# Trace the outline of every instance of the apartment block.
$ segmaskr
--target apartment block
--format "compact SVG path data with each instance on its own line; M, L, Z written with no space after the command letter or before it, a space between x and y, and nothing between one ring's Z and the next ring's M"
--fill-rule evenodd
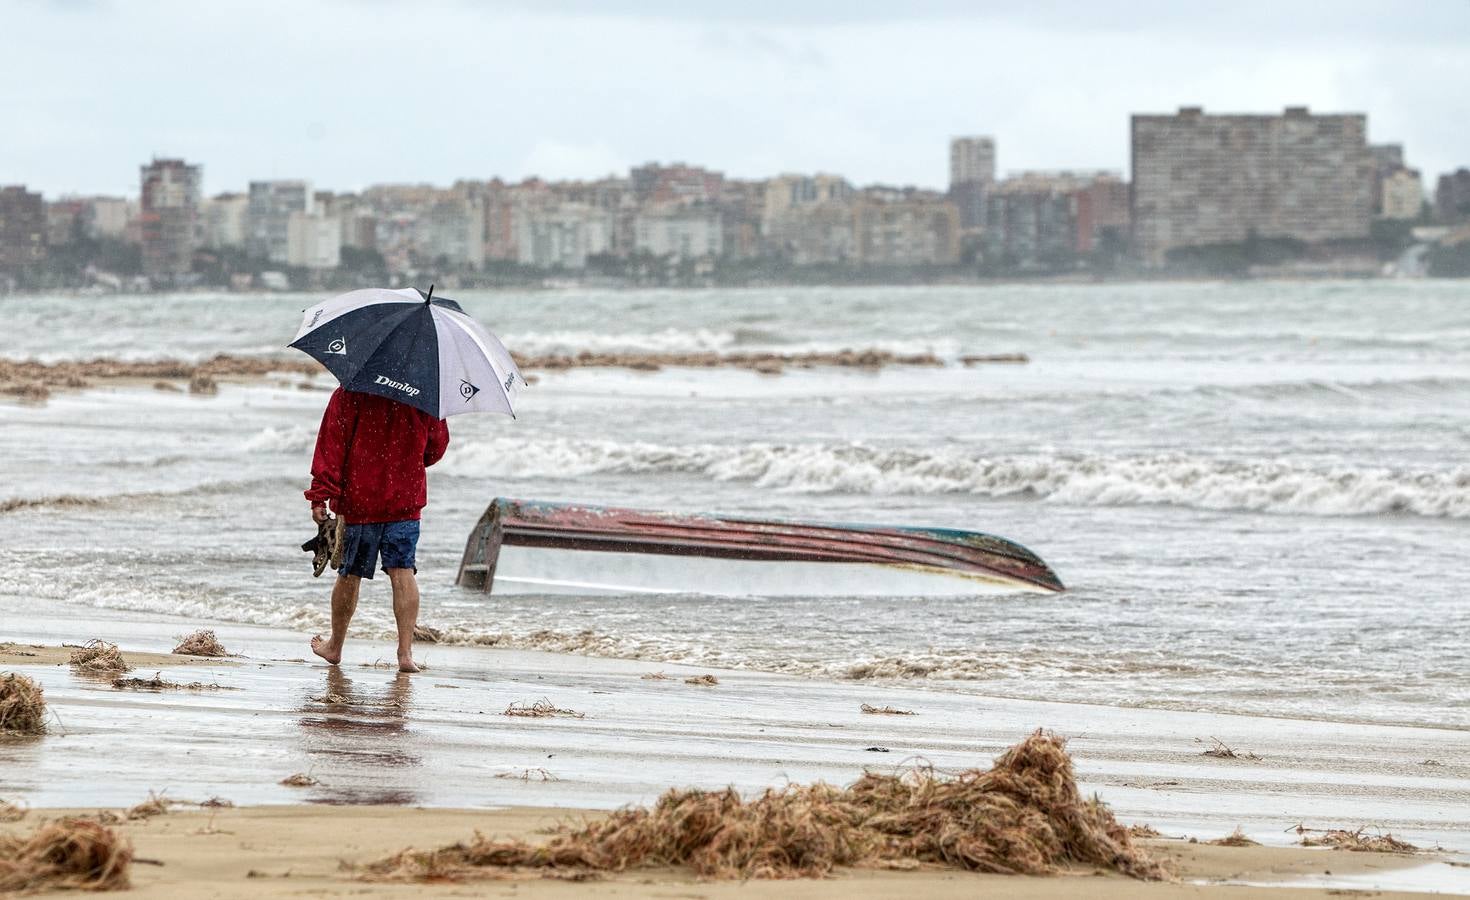
M983 227L985 223L985 198L996 180L996 155L994 138L986 136L954 137L950 143L950 163L949 196L958 208L961 227L968 230Z
M150 164L140 167L141 192L139 221L144 273L151 278L175 279L188 274L192 268L193 253L199 243L199 210L201 194L202 166L189 164L181 159L155 159Z
M24 186L0 186L0 270L14 271L44 261L46 257L46 234L47 222L45 206L41 193L27 191Z
M1131 132L1133 186L1131 216L1134 247L1145 265L1163 266L1170 250L1181 247L1242 241L1249 236L1287 237L1309 242L1367 237L1371 221L1374 161L1366 142L1365 114L1312 114L1306 107L1288 107L1283 115L1206 115L1200 107L1183 107L1174 115L1133 115Z
M959 261L960 215L955 203L932 191L868 189L854 206L854 240L857 262L871 266L953 265Z
M1437 183L1434 202L1436 218L1442 223L1455 224L1470 220L1470 168L1459 168L1454 172L1441 175Z
M683 206L666 204L646 210L635 218L635 251L659 257L673 257L680 260L716 257L724 251L724 235L721 216L718 211L709 206Z
M278 264L289 264L290 250L289 231L291 218L294 213L309 213L313 211L313 195L309 183L303 180L270 180L249 182L245 248L251 256Z

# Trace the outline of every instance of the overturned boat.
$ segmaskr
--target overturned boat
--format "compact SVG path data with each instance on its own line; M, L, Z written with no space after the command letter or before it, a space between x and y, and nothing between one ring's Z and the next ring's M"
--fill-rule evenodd
M1055 592L1065 589L1053 571L1037 556L1019 544L985 533L941 528L813 523L659 512L563 503L495 498L469 535L456 583L469 588L506 594L623 594L658 593L739 596L906 596L961 595L1020 591Z

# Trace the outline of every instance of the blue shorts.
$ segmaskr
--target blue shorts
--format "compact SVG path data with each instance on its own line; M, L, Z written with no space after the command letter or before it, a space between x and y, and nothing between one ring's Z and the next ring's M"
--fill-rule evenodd
M375 566L380 556L384 570L392 568L416 569L416 547L420 532L420 522L415 519L395 522L348 525L345 532L342 565L338 570L338 575L351 575L372 579Z

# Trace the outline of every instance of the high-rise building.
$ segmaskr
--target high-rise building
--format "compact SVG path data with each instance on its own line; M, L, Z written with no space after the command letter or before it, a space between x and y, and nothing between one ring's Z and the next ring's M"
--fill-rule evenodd
M1441 175L1437 183L1435 194L1435 216L1441 223L1453 224L1470 220L1470 168L1460 168L1454 172Z
M289 230L292 213L309 213L313 211L313 195L308 182L301 180L275 180L271 181L251 181L249 185L245 241L246 250L251 256L278 264L289 264L290 251Z
M287 230L287 253L285 262L291 266L322 270L334 269L339 265L342 231L339 219L312 212L297 211L288 215Z
M855 257L853 206L855 192L852 186L840 176L820 174L812 176L787 174L772 178L765 183L762 198L761 230L769 252L782 256L799 265L839 263Z
M660 257L671 256L680 260L718 257L723 250L724 242L723 222L720 213L712 205L682 205L674 203L652 205L638 214L635 220L635 251Z
M23 185L0 187L0 270L14 271L44 261L46 257L46 240L47 222L46 209L41 193L27 191Z
M1182 107L1176 115L1133 115L1131 140L1133 184L1131 219L1135 250L1146 265L1161 266L1172 248L1239 242L1251 236L1291 238L1307 242L1368 237L1371 222L1374 161L1366 142L1366 116L1361 114L1312 115L1305 107L1288 107L1283 115L1207 115L1198 107Z
M202 246L216 249L226 247L240 247L244 245L247 232L247 217L249 206L249 197L239 193L224 193L208 199L202 204Z
M995 182L996 160L994 139L986 136L954 137L950 143L950 167L949 196L958 208L961 229L973 229L983 227L985 223L986 197Z
M173 280L188 274L192 270L193 253L199 242L199 209L201 193L202 166L188 164L182 159L155 159L150 164L140 167L141 191L139 221L144 273L151 278Z

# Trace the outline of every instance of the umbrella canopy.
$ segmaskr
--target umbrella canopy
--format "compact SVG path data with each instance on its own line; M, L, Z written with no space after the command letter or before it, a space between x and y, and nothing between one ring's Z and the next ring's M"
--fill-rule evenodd
M311 355L336 376L345 389L378 395L413 406L441 419L468 412L493 412L513 415L519 388L526 383L504 345L451 300L432 296L432 285L428 294L416 289L366 289L349 292L305 310L301 328L290 346Z

